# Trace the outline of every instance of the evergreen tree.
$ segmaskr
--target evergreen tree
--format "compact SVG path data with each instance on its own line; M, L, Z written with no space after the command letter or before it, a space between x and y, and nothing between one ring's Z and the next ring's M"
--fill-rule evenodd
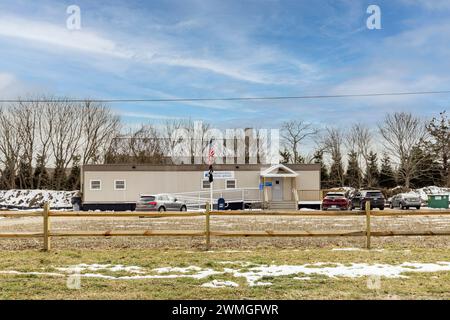
M442 183L441 168L440 164L438 163L436 154L431 153L425 151L427 147L417 147L414 151L413 156L421 160L417 161L418 165L417 170L418 174L411 179L411 185L417 188L419 188L434 185L439 185Z
M29 189L33 188L33 168L25 161L20 161L16 177L16 181L15 183L17 188L24 189Z
M329 177L328 170L323 160L323 151L319 150L318 150L314 153L313 158L313 162L315 163L319 163L321 166L321 187L322 189L330 187L329 186Z
M444 186L450 187L450 120L447 116L445 111L440 113L440 119L433 118L427 126L427 130L431 137L430 140L425 142L424 146L424 150L427 150L431 154L436 155L436 161L440 167L441 185Z
M75 156L73 160L73 162L71 170L69 175L67 179L66 188L67 190L71 191L80 189L80 168L79 166L80 158L79 156Z
M330 167L329 182L329 186L332 187L340 187L344 186L344 171L342 162L342 158L340 155L336 155L336 156L332 158L332 163Z
M34 169L33 182L34 188L39 189L46 189L50 188L50 178L48 174L48 172L44 164L43 156L39 155L37 157L37 164L35 170Z
M0 188L3 190L11 189L15 188L15 175L14 171L9 168L11 167L6 167L2 170L1 174L0 183Z
M367 166L364 180L364 184L369 188L378 186L379 178L380 173L379 172L377 155L375 152L371 151L368 156L368 162Z
M392 188L396 186L395 173L392 167L390 158L388 154L384 152L381 162L381 168L379 178L379 186L383 188Z
M345 184L348 186L359 189L360 188L361 174L361 173L358 162L358 154L353 151L348 154L348 164L345 176Z
M283 151L280 151L281 161L281 163L286 164L290 163L291 158L291 154L289 152L285 147Z
M66 186L67 182L66 181L67 179L66 172L62 165L57 163L54 169L52 179L52 188L55 190L63 190Z

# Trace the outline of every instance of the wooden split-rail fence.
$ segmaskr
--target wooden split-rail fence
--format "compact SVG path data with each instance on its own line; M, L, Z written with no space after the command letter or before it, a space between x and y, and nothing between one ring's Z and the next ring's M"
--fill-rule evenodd
M450 216L450 210L416 210L412 211L396 210L378 211L372 210L368 201L364 211L255 211L212 211L207 204L205 211L184 212L93 212L51 211L47 202L44 206L43 211L1 211L0 216L7 217L43 217L43 223L42 232L32 232L0 233L0 238L43 238L43 250L48 252L51 248L51 239L59 237L112 237L121 236L128 237L139 236L143 237L152 236L178 237L182 236L193 237L204 237L207 251L211 246L211 237L350 237L357 236L366 237L366 248L371 249L371 237L408 236L450 236L450 230L422 231L371 231L371 219L378 217L421 216ZM211 216L284 216L307 217L333 217L366 216L366 230L340 230L318 231L293 230L286 231L276 230L254 231L211 231ZM120 230L98 231L52 231L51 226L51 218L57 217L61 218L88 217L148 217L159 218L182 217L200 217L205 217L205 226L203 230Z

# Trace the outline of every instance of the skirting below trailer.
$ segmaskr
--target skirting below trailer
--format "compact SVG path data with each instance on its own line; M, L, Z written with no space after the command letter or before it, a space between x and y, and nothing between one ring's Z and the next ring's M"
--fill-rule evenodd
M81 209L84 211L93 211L97 210L102 211L135 211L136 207L136 203L83 203ZM224 210L232 210L255 209L261 209L261 202L227 202ZM300 201L298 205L298 209L306 208L307 209L320 209L320 202L308 201ZM218 210L217 203L213 205L214 210ZM204 205L199 208L195 205L195 209L204 209Z
M136 207L136 203L83 203L81 209L84 211L97 211L95 210L104 211L135 211ZM225 204L227 210L257 209L262 207L260 203L252 203L234 202ZM217 204L213 204L213 210L217 210ZM204 210L204 205L199 207ZM197 206L194 207L197 209Z
M298 209L311 209L320 210L321 208L321 201L299 201L298 205Z
M84 211L93 211L97 210L102 211L135 211L136 207L136 203L83 203L81 209Z

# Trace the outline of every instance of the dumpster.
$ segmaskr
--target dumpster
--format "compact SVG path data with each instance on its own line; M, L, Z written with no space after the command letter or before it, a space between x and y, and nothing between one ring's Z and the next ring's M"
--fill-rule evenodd
M428 195L428 207L431 208L435 208L448 209L449 207L449 195L447 194L436 194L434 195Z
M218 210L225 210L225 199L223 198L219 198L218 201Z

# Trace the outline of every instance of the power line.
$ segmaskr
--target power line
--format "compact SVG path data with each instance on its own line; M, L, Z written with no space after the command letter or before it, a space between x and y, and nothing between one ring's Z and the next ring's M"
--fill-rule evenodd
M427 91L405 92L374 93L350 94L320 95L288 96L278 96L256 97L236 97L214 98L175 98L161 99L157 98L129 99L52 99L26 99L22 100L18 99L0 99L0 103L13 103L20 102L25 103L48 102L84 102L87 100L91 102L108 103L118 103L125 102L129 103L148 102L196 102L219 101L239 101L262 100L288 100L311 99L349 98L354 97L369 97L392 96L421 95L450 94L450 90L445 90L441 91Z

